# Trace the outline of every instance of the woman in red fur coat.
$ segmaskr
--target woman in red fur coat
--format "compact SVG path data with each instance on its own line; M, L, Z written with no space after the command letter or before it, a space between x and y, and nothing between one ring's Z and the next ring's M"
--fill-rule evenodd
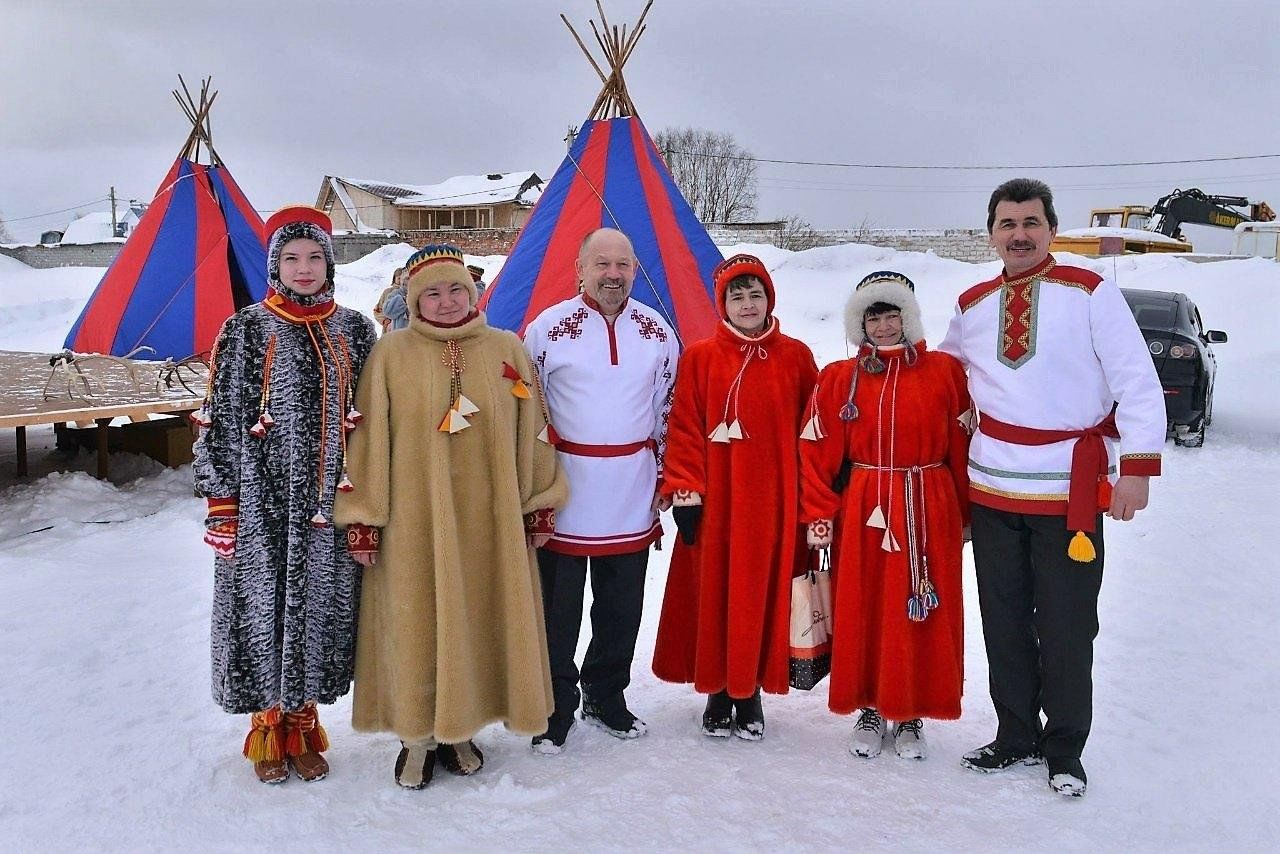
M849 750L862 758L879 755L889 719L897 722L892 732L898 755L921 760L926 754L921 718L958 719L963 677L962 531L968 520L968 426L972 417L966 379L959 362L948 354L927 350L913 284L899 272L876 272L863 279L848 302L845 318L848 340L860 349L855 357L828 365L821 373L802 435L802 515L811 547L833 546L833 642L829 708L839 714L861 710Z
M661 680L693 684L696 691L709 694L702 722L704 735L759 740L765 732L760 690L784 694L788 689L789 581L803 567L805 548L798 512L799 469L798 434L818 369L806 344L782 334L774 317L775 291L769 274L759 258L737 254L716 267L717 305L724 321L712 337L689 346L680 360L668 430L663 493L674 498L673 514L681 534L671 560L652 668Z

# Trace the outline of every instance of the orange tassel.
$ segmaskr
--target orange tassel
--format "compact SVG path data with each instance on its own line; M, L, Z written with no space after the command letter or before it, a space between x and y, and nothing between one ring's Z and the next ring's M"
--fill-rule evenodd
M296 712L291 712L285 715L285 752L290 756L296 756L311 752L321 753L329 749L329 741L326 732L319 722L317 710L312 704Z
M325 729L317 720L313 729L305 734L306 742L308 747L312 752L321 753L328 750L330 745Z

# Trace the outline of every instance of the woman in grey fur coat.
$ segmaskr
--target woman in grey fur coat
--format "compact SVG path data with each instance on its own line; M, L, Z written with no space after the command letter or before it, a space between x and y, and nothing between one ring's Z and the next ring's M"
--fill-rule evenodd
M346 550L345 536L331 524L335 492L351 488L346 475L347 435L361 419L352 402L356 380L377 335L370 320L334 302L334 260L329 217L310 207L283 208L267 221L269 291L264 301L242 309L226 321L214 349L206 404L194 417L202 428L195 446L195 484L209 504L205 541L216 551L212 628L212 690L215 701L228 713L253 715L243 750L262 782L283 783L291 769L303 780L317 780L327 775L327 739L316 714L316 703L331 703L350 690L361 572Z

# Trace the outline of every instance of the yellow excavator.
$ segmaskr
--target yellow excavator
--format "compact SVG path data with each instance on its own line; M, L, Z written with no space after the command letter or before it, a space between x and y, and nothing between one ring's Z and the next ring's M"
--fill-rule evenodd
M1050 248L1054 251L1062 251L1091 256L1162 252L1192 252L1193 248L1183 235L1181 228L1183 224L1198 224L1231 229L1243 222L1268 222L1275 219L1275 211L1265 202L1251 203L1247 198L1238 196L1209 195L1195 188L1187 190L1177 189L1161 198L1152 206L1125 206L1092 210L1090 227L1058 233Z

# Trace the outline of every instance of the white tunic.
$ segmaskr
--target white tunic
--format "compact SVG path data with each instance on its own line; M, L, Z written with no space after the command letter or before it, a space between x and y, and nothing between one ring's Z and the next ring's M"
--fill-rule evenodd
M1043 265L1016 280L1005 280L1002 274L963 293L940 349L957 357L968 370L972 398L979 413L1019 427L1078 431L1101 423L1118 403L1119 474L1157 475L1166 432L1164 395L1144 339L1117 284L1086 269L1059 264L1051 256ZM1017 513L1064 514L1074 440L1036 446L999 441L979 431L973 437L970 452L971 499L976 503ZM1107 440L1111 471L1115 472L1116 448Z
M637 300L629 300L612 323L606 320L589 297L578 296L543 310L526 328L525 343L539 375L552 424L561 441L558 457L569 478L569 503L556 514L556 531L546 548L563 554L604 555L639 551L658 539L662 530L651 506L660 473L679 346L675 333L658 314Z

